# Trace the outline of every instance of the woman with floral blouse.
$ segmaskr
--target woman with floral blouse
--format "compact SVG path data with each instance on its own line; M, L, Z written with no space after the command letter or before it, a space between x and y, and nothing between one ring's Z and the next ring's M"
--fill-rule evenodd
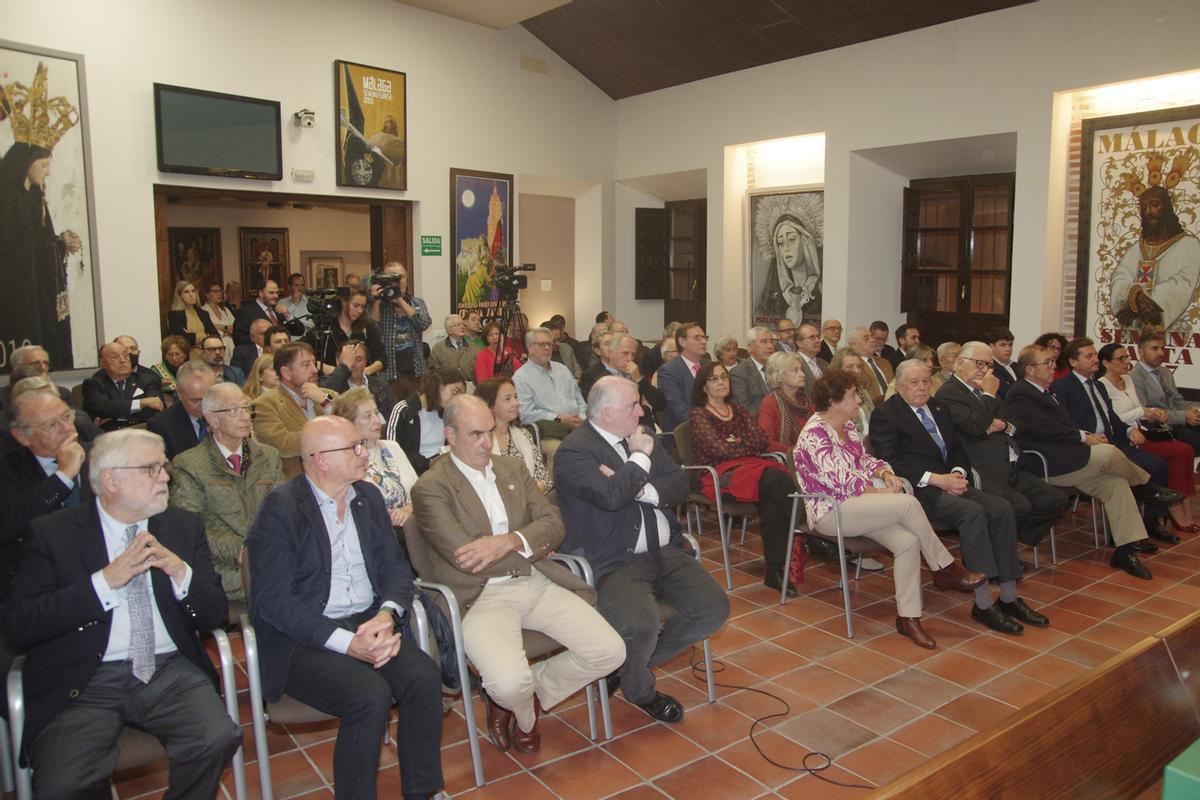
M921 626L921 556L933 572L935 587L970 592L987 580L983 573L971 572L955 561L933 531L917 498L901 493L901 483L888 464L867 454L854 424L860 402L856 377L847 371L830 368L813 386L810 394L817 412L805 424L793 453L799 481L805 493L830 495L839 505L842 536L868 536L893 553L897 612L896 629L920 647L933 648L936 644ZM831 500L807 498L804 503L809 526L823 536L835 536L838 530Z
M334 400L332 412L352 422L363 436L368 452L366 479L376 485L383 496L392 525L396 528L402 527L413 514L413 506L410 492L417 479L416 472L404 451L397 442L380 438L382 430L382 418L370 390L365 387L356 387L342 394Z

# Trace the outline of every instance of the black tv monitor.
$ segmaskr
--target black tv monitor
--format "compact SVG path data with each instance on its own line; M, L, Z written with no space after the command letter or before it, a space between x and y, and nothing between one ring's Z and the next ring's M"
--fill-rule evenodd
M158 167L159 171L282 181L281 115L279 102L154 83L154 94Z

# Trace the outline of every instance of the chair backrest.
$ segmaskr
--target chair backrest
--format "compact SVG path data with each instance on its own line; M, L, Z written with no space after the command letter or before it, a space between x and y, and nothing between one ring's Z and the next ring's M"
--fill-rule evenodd
M433 575L433 565L431 553L431 546L421 533L415 515L406 520L403 530L412 568L418 577Z
M674 436L677 449L683 464L688 465L694 464L694 456L690 441L690 421L682 421L674 428Z

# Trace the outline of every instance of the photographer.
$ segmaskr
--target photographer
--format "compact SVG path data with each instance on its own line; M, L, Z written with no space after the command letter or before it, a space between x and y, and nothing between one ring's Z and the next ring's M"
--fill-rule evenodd
M307 302L305 277L300 273L292 273L289 277L289 284L290 292L289 296L280 300L279 304L284 307L294 320L298 320L303 324L305 332L311 331L313 324Z
M323 374L331 374L338 364L338 355L345 344L351 340L363 341L367 348L367 358L366 375L374 375L383 369L384 350L378 326L365 315L368 299L367 292L359 288L351 288L346 295L341 289L336 297L332 296L312 303L313 309L326 308L335 304L339 307L336 317L331 320L325 317L328 311L321 311L314 315L317 326L304 336L302 340L309 342L317 356Z
M381 376L391 382L394 397L407 397L415 391L427 371L426 359L421 338L422 334L432 323L425 301L408 293L408 276L406 268L397 260L385 265L381 274L371 276L372 318L377 322L384 352L384 367Z

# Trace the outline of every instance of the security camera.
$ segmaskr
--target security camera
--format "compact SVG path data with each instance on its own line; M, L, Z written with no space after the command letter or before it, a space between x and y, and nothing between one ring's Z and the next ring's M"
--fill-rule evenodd
M302 109L293 115L293 120L296 127L309 128L314 127L315 122L316 112L308 109Z

